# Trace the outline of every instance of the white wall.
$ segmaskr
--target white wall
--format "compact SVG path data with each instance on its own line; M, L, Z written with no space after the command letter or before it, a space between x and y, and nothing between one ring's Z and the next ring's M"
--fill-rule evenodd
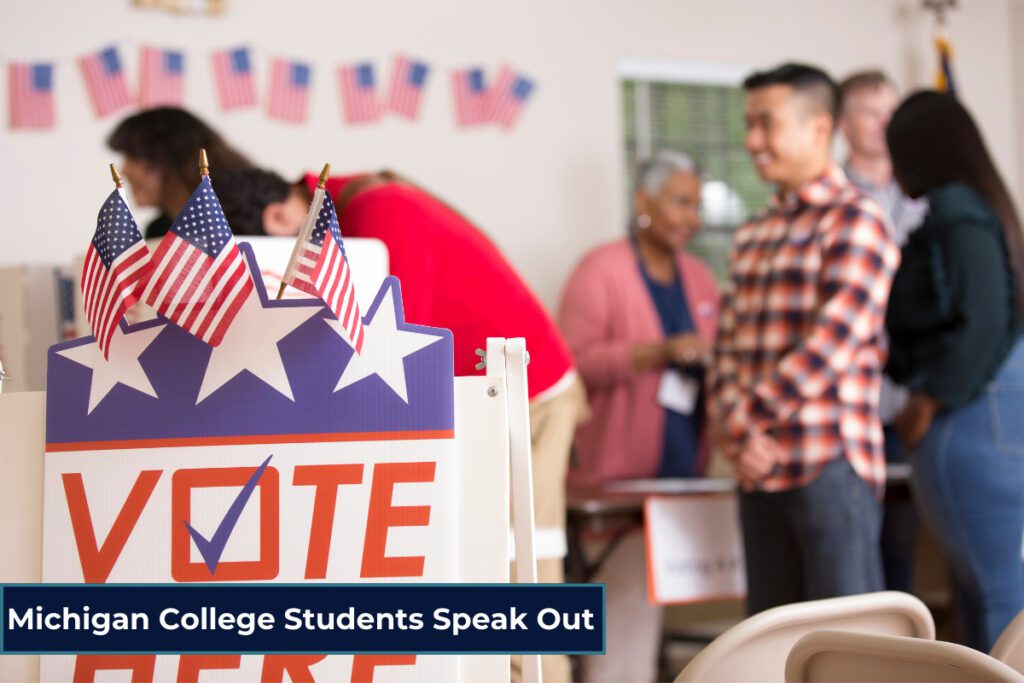
M456 0L292 3L269 0L228 0L228 13L220 18L177 16L132 8L130 0L0 0L0 59L58 59L58 129L50 133L0 132L0 265L66 259L85 248L93 230L95 212L110 187L105 164L115 159L102 142L115 121L94 119L73 58L116 40L134 81L138 45L145 43L184 48L188 62L187 103L256 159L292 177L329 159L338 172L392 166L423 182L475 218L508 254L545 301L553 305L571 266L587 247L620 234L624 220L620 106L615 64L626 55L766 66L793 58L820 63L838 76L859 67L882 66L905 88L930 84L936 59L930 41L930 21L916 0L713 0L520 0L514 3ZM951 16L957 75L963 97L979 118L1011 186L1018 187L1018 122L1011 40L1011 0L969 0ZM315 64L312 116L308 126L296 127L267 120L261 112L218 114L211 85L209 51L244 43L252 45L264 82L266 59L273 55L307 58ZM380 126L347 127L339 120L335 65L370 57L382 68L398 49L424 57L434 65L423 118L415 124L389 118ZM460 130L453 124L448 68L481 62L493 68L504 58L537 77L539 88L517 131ZM5 69L0 82L6 100Z

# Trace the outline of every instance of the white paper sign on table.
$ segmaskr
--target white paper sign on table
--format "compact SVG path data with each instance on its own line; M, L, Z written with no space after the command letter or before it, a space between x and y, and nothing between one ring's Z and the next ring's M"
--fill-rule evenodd
M659 604L679 604L743 598L746 592L745 569L737 499L734 493L688 496L649 496L645 502L645 525L647 538L648 594L651 602Z

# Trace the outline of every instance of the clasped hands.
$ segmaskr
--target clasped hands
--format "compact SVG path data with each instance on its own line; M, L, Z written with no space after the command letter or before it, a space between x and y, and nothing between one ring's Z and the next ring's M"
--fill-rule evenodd
M743 443L737 444L720 432L717 437L718 444L725 456L733 465L734 477L743 491L752 491L762 481L770 475L778 463L784 459L785 452L777 440L758 429L753 429Z

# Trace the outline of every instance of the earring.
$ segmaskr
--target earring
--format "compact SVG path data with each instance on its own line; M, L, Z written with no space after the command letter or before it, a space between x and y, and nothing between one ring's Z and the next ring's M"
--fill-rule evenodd
M636 223L639 228L643 229L648 228L651 224L651 219L649 215L645 214L641 214L636 217Z

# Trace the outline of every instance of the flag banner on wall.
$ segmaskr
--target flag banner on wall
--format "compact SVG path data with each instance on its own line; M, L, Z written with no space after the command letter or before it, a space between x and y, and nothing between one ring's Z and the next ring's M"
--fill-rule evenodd
M308 64L279 58L275 58L272 63L268 113L270 117L289 122L300 123L305 121L307 117L312 70Z
M257 100L251 58L248 48L238 48L231 50L218 51L213 54L213 67L218 98L221 108L226 111L241 108L252 107L257 104Z
M78 60L96 115L102 118L132 105L133 99L129 92L121 62L117 49L112 46L82 57Z
M140 74L139 103L142 107L151 107L163 105L180 106L184 104L184 54L179 51L143 47L141 51Z
M376 81L372 63L364 62L339 68L339 78L342 109L344 120L348 123L362 123L378 121L381 116L381 106L377 93Z
M535 85L533 81L507 66L503 66L500 71L488 96L488 116L489 120L507 129L514 128L526 104L535 89Z
M483 68L469 68L452 71L452 77L456 118L458 125L463 126L481 125L488 122L488 101L486 83Z
M98 215L96 231L86 254L81 282L83 306L100 351L105 359L109 358L111 339L126 311L137 301L141 286L151 269L149 251L125 198L123 188L118 188L112 192L102 206Z
M54 66L48 63L10 63L8 69L8 84L10 103L10 128L44 129L53 128L55 124L54 85Z
M426 63L401 56L396 56L393 65L387 103L388 109L392 112L414 121L418 117L429 69Z

